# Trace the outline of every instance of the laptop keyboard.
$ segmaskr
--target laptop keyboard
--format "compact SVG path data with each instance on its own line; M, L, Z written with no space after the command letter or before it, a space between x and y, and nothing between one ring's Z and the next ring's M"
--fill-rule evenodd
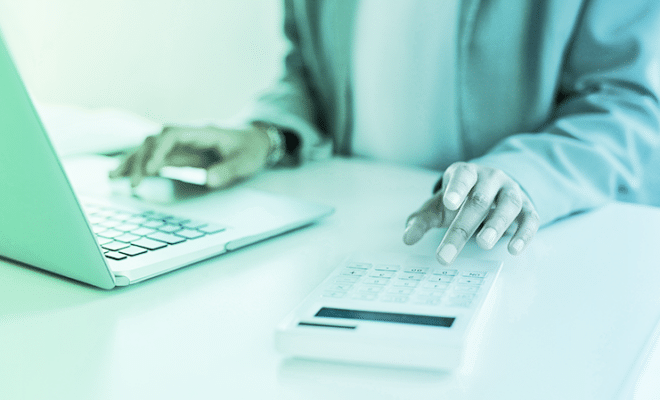
M153 211L132 211L110 207L105 205L85 204L84 208L93 231L106 257L113 260L123 260L167 247L193 240L209 235L224 231L226 227L216 224L183 218Z

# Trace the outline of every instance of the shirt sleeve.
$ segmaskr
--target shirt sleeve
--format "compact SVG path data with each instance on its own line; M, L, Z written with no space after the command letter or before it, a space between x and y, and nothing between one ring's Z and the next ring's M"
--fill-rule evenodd
M281 164L297 164L302 159L314 159L330 156L332 149L332 141L326 132L322 132L318 127L324 125L320 120L323 116L314 89L314 85L311 79L309 67L304 60L303 52L313 50L302 48L300 27L296 19L305 17L305 10L299 9L302 3L296 3L292 0L284 0L284 30L286 38L290 46L284 62L284 74L275 85L265 92L244 111L244 120L251 122L261 122L274 125L283 130L289 135L294 135L297 143L293 152L289 151Z
M502 141L485 155L471 161L479 164L501 169L518 182L534 203L543 225L570 214L597 207L613 200L648 203L657 202L660 191L651 184L659 172L660 133L658 96L660 88L660 2L637 0L622 2L602 0L588 2L566 57L560 81L559 101L551 120L540 132L515 134Z

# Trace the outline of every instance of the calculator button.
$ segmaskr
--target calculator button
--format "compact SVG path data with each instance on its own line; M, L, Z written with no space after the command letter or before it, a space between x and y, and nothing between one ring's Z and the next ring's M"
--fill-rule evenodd
M340 275L345 276L356 276L360 277L365 275L367 270L347 268L349 267L346 267L340 274Z
M409 300L409 296L403 295L385 295L387 296L383 296L381 300L385 302L404 303L408 301Z
M479 286L471 285L458 285L453 289L457 292L466 293L475 293L479 290Z
M347 265L346 268L351 269L355 269L366 270L370 269L372 265L368 263L351 263Z
M450 285L447 283L440 283L428 282L424 284L423 287L427 289L442 290L446 289Z
M446 302L445 301L445 305L453 307L461 307L466 308L470 307L471 303L472 303L471 300L450 300Z
M430 282L437 283L449 283L453 281L454 277L452 276L436 275L432 275L434 276L429 277L428 281Z
M379 278L392 278L395 274L395 272L393 271L371 271L369 274L370 277Z
M464 272L463 272L462 276L466 277L479 278L484 278L487 274L487 272L475 271L466 271Z
M425 275L421 273L405 273L399 276L400 279L411 280L419 281L423 279Z
M374 269L377 271L391 271L395 272L400 270L400 266L396 265L376 265Z
M419 296L426 297L433 297L437 298L438 297L442 297L445 292L443 291L425 290L421 290L417 292L416 292Z
M429 268L423 267L407 267L403 269L405 273L425 274L428 272Z
M329 286L328 286L327 290L329 291L338 292L345 292L349 290L352 286L352 284L334 284Z
M480 285L483 283L483 278L460 278L458 281L459 284Z
M400 287L396 287L388 290L389 295L390 294L399 295L408 295L412 293L413 293L413 288Z
M455 294L451 294L448 298L449 301L462 301L467 300L471 301L474 297L476 295L469 293L453 293Z
M362 293L378 293L382 291L383 290L383 286L377 286L365 285L360 287L359 287L358 291Z
M340 298L345 296L346 294L346 292L340 291L325 291L327 292L323 292L322 296L325 297L336 298Z
M457 275L458 271L454 269L434 269L432 273L434 275L453 276Z
M386 285L391 282L389 278L366 278L363 282L363 284L376 285Z
M336 283L353 283L357 282L360 278L360 276L339 276L333 281Z
M440 298L429 298L419 297L421 298L417 298L414 302L415 304L426 305L438 305L442 302Z
M419 282L414 280L398 279L397 279L393 281L393 285L396 287L408 287L413 288L417 286L418 286Z

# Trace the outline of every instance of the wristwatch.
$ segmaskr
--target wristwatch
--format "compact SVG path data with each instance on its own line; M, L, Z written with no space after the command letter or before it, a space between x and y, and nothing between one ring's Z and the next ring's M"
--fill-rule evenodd
M257 127L263 130L269 138L269 148L266 160L266 167L273 167L279 163L285 155L286 152L284 135L276 126L270 125L258 124Z

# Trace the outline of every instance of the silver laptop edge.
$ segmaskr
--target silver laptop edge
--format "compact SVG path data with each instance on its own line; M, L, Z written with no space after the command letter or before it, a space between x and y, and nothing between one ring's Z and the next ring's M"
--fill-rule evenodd
M71 186L5 45L4 39L0 35L0 130L0 255L12 259L105 289L112 289L116 283L113 275L108 268Z

